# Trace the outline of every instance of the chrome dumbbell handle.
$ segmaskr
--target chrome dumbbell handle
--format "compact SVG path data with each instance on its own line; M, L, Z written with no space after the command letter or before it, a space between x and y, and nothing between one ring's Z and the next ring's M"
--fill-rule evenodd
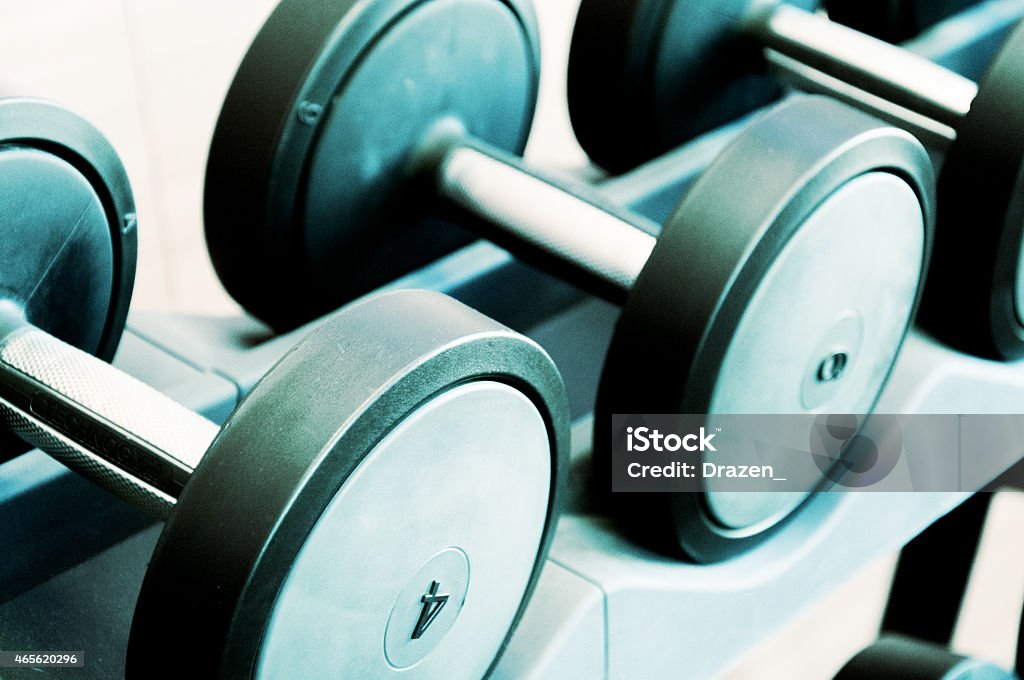
M754 35L768 51L768 60L784 77L790 72L797 85L806 84L808 68L856 88L871 96L896 104L902 109L955 129L969 111L978 91L977 83L913 53L833 22L823 16L788 5L768 2L747 17L743 30Z
M439 193L446 199L483 220L482 230L495 242L541 268L556 266L555 274L573 282L593 294L620 305L649 258L655 244L658 225L608 202L588 187L541 177L511 156L475 143L454 142L436 155L435 180Z
M215 424L127 374L19 319L19 314L0 311L0 415L7 427L38 448L134 505L159 518L166 518L190 475L220 429Z

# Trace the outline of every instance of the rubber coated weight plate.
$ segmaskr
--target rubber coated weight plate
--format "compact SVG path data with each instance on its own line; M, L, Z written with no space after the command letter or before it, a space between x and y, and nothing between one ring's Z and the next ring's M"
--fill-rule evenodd
M902 42L916 36L928 28L977 4L980 0L829 0L825 3L830 19L890 42Z
M111 359L120 340L134 282L137 247L134 205L127 176L115 152L102 135L87 122L60 106L38 100L11 98L0 100L0 160L4 165L4 180L0 187L0 224L5 233L0 245L10 256L5 261L18 264L15 269L1 272L0 290L4 291L4 299L24 308L30 323L77 347L105 359ZM93 291L94 275L109 280Z
M405 291L371 298L346 308L287 355L241 403L198 466L158 544L138 602L129 648L128 670L131 677L409 677L480 678L486 673L524 608L552 536L567 447L568 418L564 389L552 362L536 345L438 293ZM427 608L423 598L445 597L443 608ZM166 649L189 649L189 654L167 656Z
M60 337L66 337L94 352L99 347L111 300L114 255L109 225L100 199L87 179L71 165L50 153L36 149L0 146L0 173L5 178L0 190L0 221L4 234L0 242L1 256L6 264L3 273L4 304L17 304L31 320L42 317L49 327L48 331Z
M279 329L296 326L423 265L467 242L469 234L450 226L426 225L417 217L431 192L416 193L409 176L409 157L429 129L446 118L493 145L519 154L524 147L536 101L539 61L535 20L525 3L514 0L406 0L322 3L316 0L285 0L273 13L250 48L227 95L213 139L207 171L205 207L206 235L214 265L228 291L251 312Z
M0 259L7 263L0 273L0 304L15 306L29 322L80 349L108 360L113 356L121 336L133 287L137 246L133 200L126 175L113 149L97 130L64 108L35 99L0 99ZM25 445L6 437L0 443L0 460L26 449Z
M887 635L854 656L835 676L835 680L872 680L880 677L889 680L1017 680L1018 676L1012 672L989 662L956 654L942 646L898 635Z
M946 152L937 191L941 203L934 264L922 308L921 325L958 349L994 358L1024 357L1024 278L1020 273L1023 213L1022 205L1024 145L1021 141L1023 95L1018 87L1024 72L1024 28L1017 28L1004 43L978 88L954 76L948 84L957 94L935 109L935 115L949 115L948 123L957 134ZM776 45L782 57L801 61L800 50L787 48L812 38L809 22L800 31L786 26L785 14L774 11L786 4L665 1L659 28L642 43L634 33L624 32L637 52L631 58L656 76L637 80L645 95L638 102L650 104L648 126L634 126L616 135L631 152L643 149L645 144L632 145L631 132L636 128L652 142L657 141L650 131L654 129L665 147L681 131L691 134L699 131L683 121L708 122L708 115L725 114L713 123L724 123L747 112L741 98L726 97L729 106L723 107L719 96L762 61L761 43ZM894 54L894 87L877 93L912 107L920 95L912 79L900 79L903 68ZM737 69L734 74L718 68L714 77L723 79L708 92L686 85L723 60ZM737 45L747 43L750 59L728 60L721 50L732 38ZM718 21L704 44L694 40L688 32L710 24L709 15ZM830 68L842 81L842 53ZM880 78L887 72L880 52L875 57ZM774 19L779 17L777 39L771 38ZM744 4L766 10L744 12ZM801 11L802 20L813 22L814 17ZM836 33L836 42L843 43L842 32ZM868 66L862 73L873 73L875 66ZM592 125L608 123L597 117ZM577 43L587 44L581 32Z
M570 57L568 87L571 122L581 145L596 163L615 173L626 171L701 133L731 121L777 98L782 89L762 72L761 50L739 35L739 18L745 15L752 0L583 0L576 20ZM792 4L810 9L819 4L814 0L801 0Z
M1013 30L987 71L966 117L958 128L956 142L950 147L939 177L938 193L940 200L934 261L922 310L922 321L962 349L988 356L1021 357L1024 353L1024 279L1022 231L1024 227L1024 134L1024 55L1024 24Z
M751 124L706 171L670 218L629 298L609 350L598 395L594 460L598 475L608 475L611 414L620 413L764 414L831 413L869 414L884 385L915 310L931 244L931 169L926 154L911 136L828 99L813 97L789 101ZM727 493L706 485L703 494L618 494L613 502L619 511L650 533L646 539L700 561L715 561L740 552L771 533L813 489L783 493ZM820 366L839 350L849 358L842 375L825 382L816 379ZM768 172L758 171L753 182L751 163L785 158ZM727 465L719 451L714 462ZM606 476L599 488L611 488Z

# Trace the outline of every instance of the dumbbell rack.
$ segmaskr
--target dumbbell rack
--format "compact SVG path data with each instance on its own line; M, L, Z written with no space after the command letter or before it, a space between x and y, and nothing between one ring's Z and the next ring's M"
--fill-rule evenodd
M568 384L575 418L572 489L547 565L524 618L494 674L503 678L707 677L721 673L761 639L875 559L896 550L967 497L956 493L820 494L772 540L738 558L713 566L689 565L647 552L623 539L603 517L589 513L581 491L588 466L590 414L603 356L618 310L520 264L498 248L480 242L388 286L441 289L540 342L554 356ZM69 644L86 651L90 677L117 677L123 673L123 655L136 594L158 533L147 518L72 474L40 452L31 452L0 467L0 649L67 649ZM216 421L222 421L255 381L313 325L276 337L258 323L244 318L215 320L151 314L132 316L116 364ZM883 413L1024 413L1024 364L998 364L956 353L915 331L909 338L878 408ZM680 195L736 133L741 124L714 132L666 157L603 186L608 195L656 221L663 220ZM993 2L946 23L912 45L914 49L968 76L977 78L1006 28L1021 16L1021 2ZM50 677L70 676L75 670L47 669ZM517 301L533 300L528 310Z

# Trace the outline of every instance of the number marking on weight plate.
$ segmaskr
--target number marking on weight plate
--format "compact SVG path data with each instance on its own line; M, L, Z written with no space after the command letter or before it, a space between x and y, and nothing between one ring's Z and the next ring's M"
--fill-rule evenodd
M421 638L448 602L450 594L437 594L440 587L439 582L433 580L427 593L421 597L423 607L412 634L411 638L415 640Z

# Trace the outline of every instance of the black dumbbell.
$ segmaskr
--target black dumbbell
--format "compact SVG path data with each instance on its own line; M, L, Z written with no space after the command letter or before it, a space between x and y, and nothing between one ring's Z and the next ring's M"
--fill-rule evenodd
M911 317L929 248L932 170L922 147L909 135L823 97L797 100L753 124L702 177L655 239L658 227L605 201L596 191L580 186L559 187L485 141L494 126L517 131L527 128L536 90L536 37L532 15L525 3L496 0L413 0L333 6L329 25L313 0L285 0L270 17L245 58L222 110L209 161L205 227L214 253L230 254L231 245L247 239L254 253L297 253L312 261L294 293L338 305L351 290L336 284L362 261L375 263L374 281L399 276L442 219L475 228L509 249L625 309L617 326L598 397L596 452L598 488L607 490L606 414L619 412L666 413L869 412L880 392ZM717 559L745 548L768 534L807 494L750 494L735 509L722 493L706 504L654 494L674 509L660 511L682 529L662 537L698 560ZM256 300L266 286L293 286L258 271L218 267L228 289L272 321L292 320L297 307L278 293ZM243 177L232 172L255 159L261 164ZM232 210L244 201L256 208L258 216ZM627 515L635 498L615 504ZM303 122L302 113L317 110L316 120Z
M61 338L108 355L124 322L136 245L131 192L113 152L98 133L65 111L40 102L0 101L0 128L10 142L0 145L0 292L0 416L7 428L150 514L167 520L144 581L132 624L127 663L129 677L480 677L487 672L524 609L553 532L569 424L564 388L551 360L534 343L438 293L407 291L367 298L340 311L291 350L248 394L221 428Z
M866 680L880 678L891 680L1019 680L1016 674L992 663L954 653L944 647L900 635L887 635L855 655L835 676L835 680Z
M825 6L831 19L889 42L901 42L914 37L938 23L979 4L979 0L826 0Z
M900 122L948 151L939 177L935 251L921 315L923 324L946 340L976 354L1014 358L1024 355L1024 272L1019 265L1024 217L1024 87L1024 26L1015 30L990 66L981 86L899 48L853 31L789 3L740 0L659 1L584 0L577 22L570 62L570 103L574 128L588 153L611 170L628 168L696 134L747 114L776 94L775 86L760 75L767 64L783 76Z
M134 279L136 258L135 215L127 178L114 150L87 123L63 109L40 101L0 97L0 171L4 178L3 190L11 197L0 206L0 221L9 237L0 241L0 257L5 263L0 299L23 299L28 315L75 347L110 361L120 340ZM26 450L24 442L6 433L0 433L0 462ZM58 257L78 258L76 267L46 267ZM55 139L61 139L63 158L59 159L44 148ZM82 167L99 177L92 185L74 168ZM62 200L47 200L37 187L46 187ZM65 232L69 223L78 225L72 235ZM113 223L121 224L118 230L107 229Z

